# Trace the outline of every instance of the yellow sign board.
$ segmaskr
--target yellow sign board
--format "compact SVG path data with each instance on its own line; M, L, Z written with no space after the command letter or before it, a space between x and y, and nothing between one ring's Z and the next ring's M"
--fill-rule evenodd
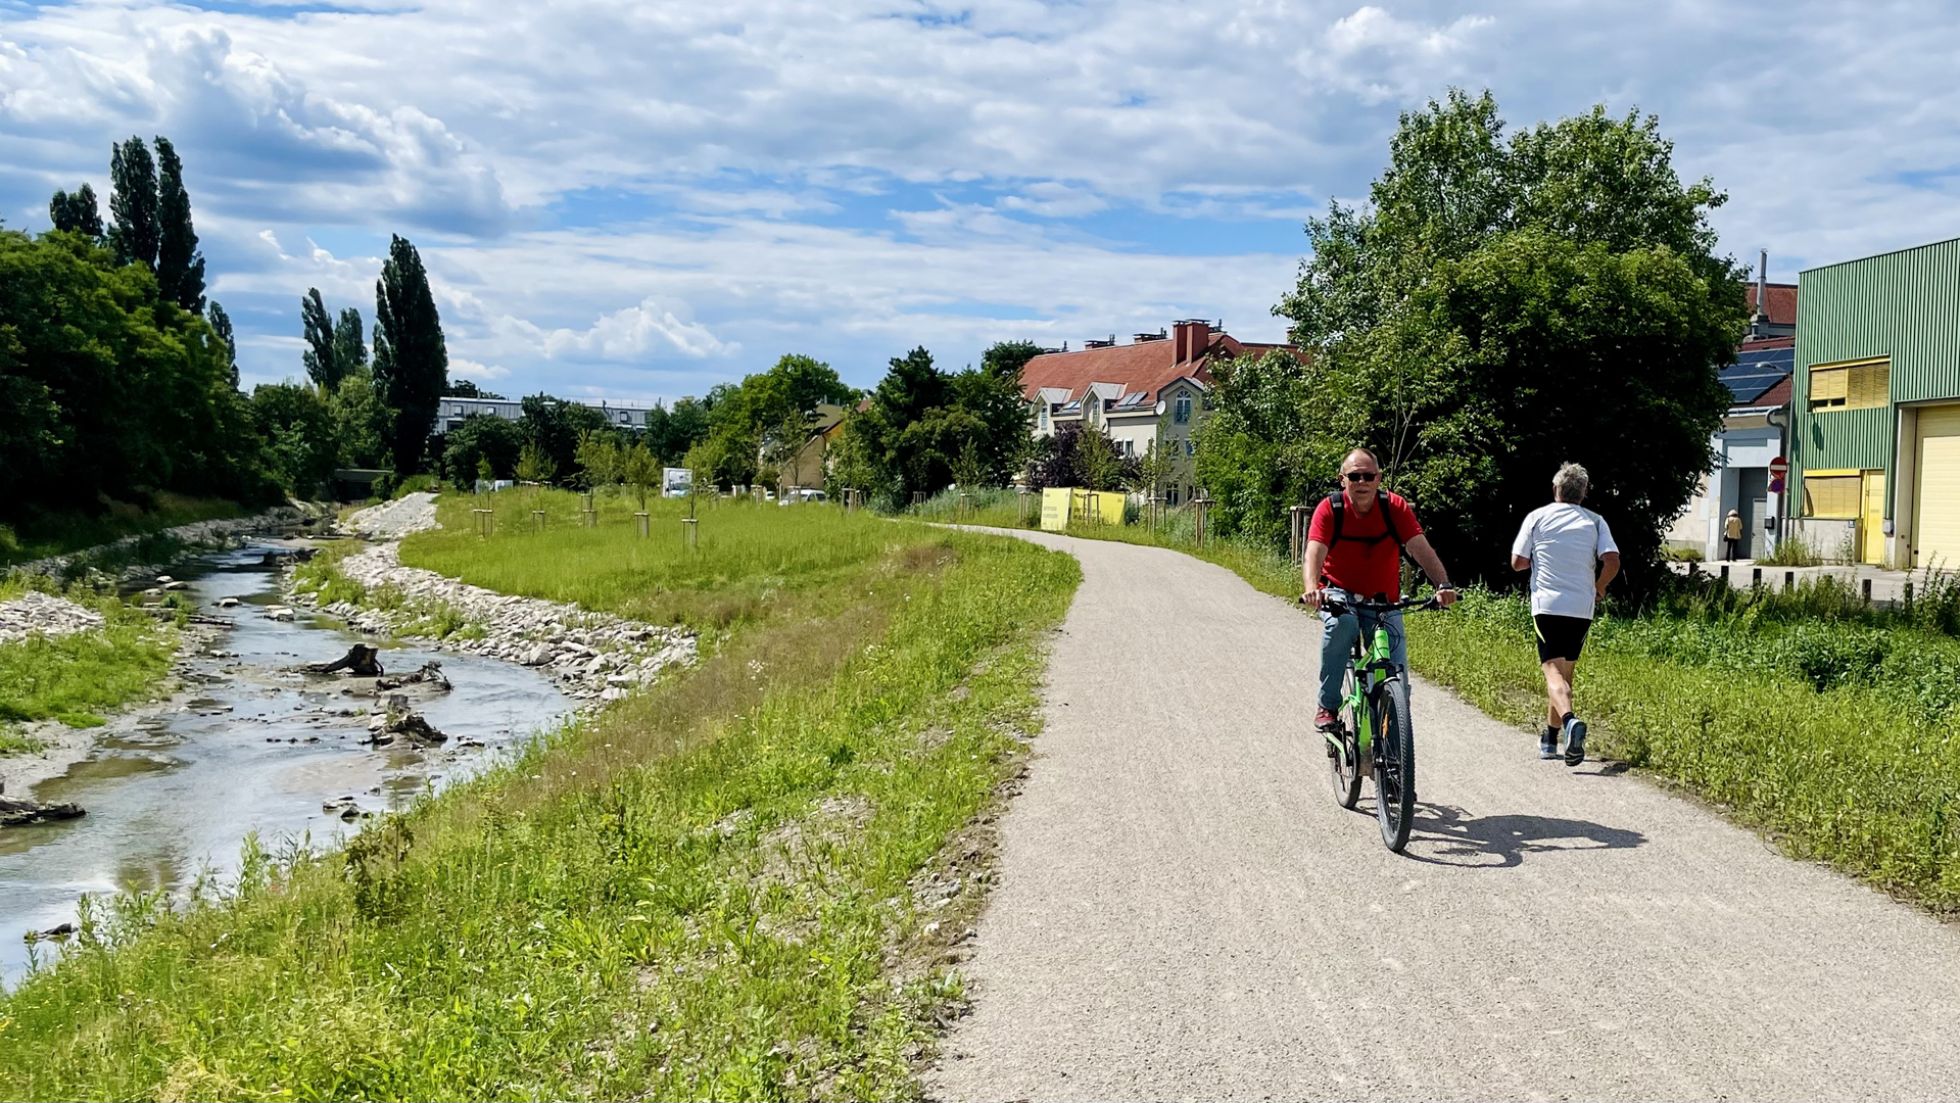
M1078 523L1093 524L1121 524L1124 519L1125 496L1119 492L1098 492L1086 490L1073 490L1073 520Z
M1069 519L1071 500L1071 493L1068 489L1054 488L1046 488L1042 490L1040 528L1046 531L1063 531L1066 527Z

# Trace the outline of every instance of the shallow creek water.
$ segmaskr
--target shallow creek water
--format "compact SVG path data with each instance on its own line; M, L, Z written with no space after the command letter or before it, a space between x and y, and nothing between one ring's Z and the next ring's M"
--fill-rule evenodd
M493 660L402 646L384 649L381 660L390 674L409 674L431 658L440 662L454 690L436 694L414 685L398 691L450 740L439 748L415 749L402 741L381 750L361 744L374 698L373 680L291 674L299 664L337 660L357 638L297 607L291 623L266 618L265 607L282 603L278 570L263 564L268 544L205 556L177 569L199 611L234 620L194 658L187 698L110 723L89 758L34 788L35 800L80 803L88 815L73 821L0 830L0 986L16 983L31 961L23 933L74 921L79 896L129 889L186 892L202 867L224 876L237 870L243 839L255 830L268 851L303 835L315 846L330 845L360 827L321 805L351 795L364 812L404 808L428 790L480 772L575 705L536 670ZM54 942L36 948L43 962L55 955ZM239 600L233 609L213 607L224 597Z

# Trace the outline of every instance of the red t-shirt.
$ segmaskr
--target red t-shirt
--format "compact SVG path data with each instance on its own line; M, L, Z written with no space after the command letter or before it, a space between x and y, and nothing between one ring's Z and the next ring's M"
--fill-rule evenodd
M1332 503L1324 497L1313 513L1307 539L1327 545L1330 549L1322 571L1326 582L1359 597L1371 599L1383 594L1389 600L1400 600L1400 547L1387 525L1387 512L1394 512L1395 532L1405 544L1423 531L1411 507L1402 496L1385 491L1378 493L1375 507L1364 514L1356 511L1352 498L1344 488L1344 514L1340 539L1335 542Z

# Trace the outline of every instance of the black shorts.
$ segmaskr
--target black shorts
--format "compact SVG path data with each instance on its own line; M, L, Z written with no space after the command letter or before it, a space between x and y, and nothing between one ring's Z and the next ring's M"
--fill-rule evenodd
M1540 663L1558 659L1574 662L1579 660L1590 625L1590 619L1565 616L1540 614L1533 617Z

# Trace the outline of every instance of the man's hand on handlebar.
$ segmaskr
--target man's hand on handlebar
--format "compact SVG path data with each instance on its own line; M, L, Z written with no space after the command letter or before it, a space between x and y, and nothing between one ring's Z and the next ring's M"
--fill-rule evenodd
M1313 586L1304 590L1298 599L1299 603L1311 609L1320 610L1325 599L1325 592L1323 587Z
M1434 599L1440 608L1447 608L1458 600L1461 596L1454 587L1445 585L1436 589Z

